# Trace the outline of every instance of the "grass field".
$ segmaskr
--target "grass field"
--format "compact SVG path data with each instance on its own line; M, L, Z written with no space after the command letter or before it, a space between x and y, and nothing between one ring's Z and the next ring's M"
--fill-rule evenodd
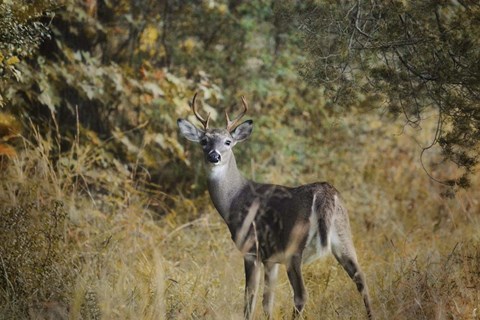
M100 171L97 166L103 157L94 147L79 143L53 163L50 151L53 140L38 137L37 141L27 142L15 158L1 160L0 199L3 218L1 239L2 289L0 296L0 319L241 319L243 310L243 264L241 255L235 248L225 225L210 203L207 192L195 199L183 197L181 190L175 194L144 192L121 166L107 165ZM450 189L430 179L422 168L418 143L427 145L432 136L433 125L425 121L423 130L405 128L398 122L380 121L378 117L361 115L362 125L358 124L359 115L327 120L328 126L307 138L287 130L276 145L255 154L251 161L241 161L244 173L261 181L293 185L316 181L329 181L340 190L348 207L359 260L366 274L375 313L379 319L480 319L480 175L474 176L469 190L459 190L452 198ZM333 258L330 257L303 267L309 298L302 319L366 319L362 301L352 281ZM293 307L292 294L285 272L281 267L276 294L275 319L289 318ZM446 164L437 164L438 153L433 147L424 158L424 164L432 176L444 180L457 169ZM159 216L154 209L165 205L167 214ZM255 132L249 144L261 144ZM260 301L257 308L257 318L263 318ZM238 146L237 154L251 154ZM196 166L192 166L185 174L193 174ZM294 122L292 128L302 126ZM200 159L189 159L194 164Z

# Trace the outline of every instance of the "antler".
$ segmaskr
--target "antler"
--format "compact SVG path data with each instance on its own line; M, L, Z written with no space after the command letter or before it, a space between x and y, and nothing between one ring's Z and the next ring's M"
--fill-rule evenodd
M191 106L194 113L197 119L201 122L204 127L205 131L208 127L210 118L210 113L208 113L206 121L200 114L199 114L196 108L196 100L197 94L196 92L193 98Z
M227 112L225 110L226 122L226 128L229 132L232 131L239 121L246 113L248 110L248 105L246 100L244 96L241 97L242 101L242 104L244 108L241 114L232 120L230 120Z

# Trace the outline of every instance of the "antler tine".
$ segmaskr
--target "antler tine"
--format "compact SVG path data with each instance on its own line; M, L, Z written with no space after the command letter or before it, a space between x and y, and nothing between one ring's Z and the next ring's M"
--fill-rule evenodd
M191 106L194 113L197 119L201 122L204 127L205 131L208 127L210 118L210 113L208 113L206 121L200 114L199 114L196 108L196 98L198 93L195 93L194 97L193 98Z
M227 112L225 110L226 122L226 127L228 131L229 131L233 130L236 125L239 121L246 113L248 110L248 105L246 100L244 96L241 97L242 101L242 104L244 108L242 112L235 118L232 120L230 120L230 119Z

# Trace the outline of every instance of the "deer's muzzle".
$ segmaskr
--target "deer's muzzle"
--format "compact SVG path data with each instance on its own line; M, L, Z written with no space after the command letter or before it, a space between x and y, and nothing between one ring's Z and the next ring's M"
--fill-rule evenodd
M216 163L220 162L221 158L221 155L215 150L211 150L208 154L207 158L210 163Z

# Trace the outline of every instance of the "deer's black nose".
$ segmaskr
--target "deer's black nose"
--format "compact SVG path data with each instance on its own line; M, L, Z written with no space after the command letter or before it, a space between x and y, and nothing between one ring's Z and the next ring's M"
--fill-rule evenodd
M212 163L216 163L220 162L221 158L221 156L217 151L213 150L208 153L208 161Z

